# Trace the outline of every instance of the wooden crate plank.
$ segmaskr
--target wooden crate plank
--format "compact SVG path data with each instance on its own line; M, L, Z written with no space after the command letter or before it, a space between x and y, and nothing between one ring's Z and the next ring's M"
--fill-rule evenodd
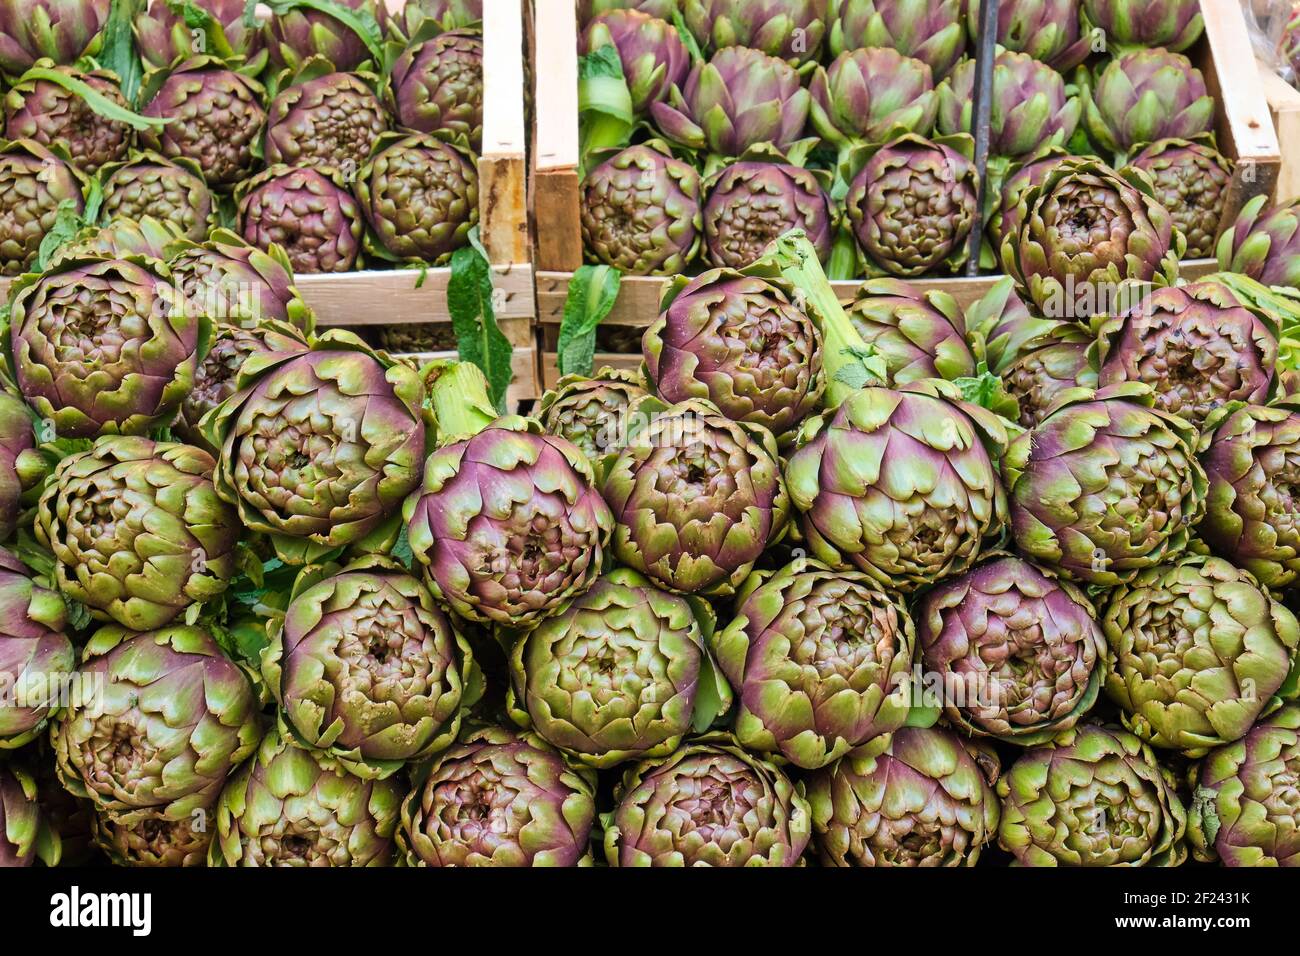
M528 230L526 188L526 129L523 104L525 100L523 26L523 0L498 0L484 26L484 120L482 153L479 163L481 232L490 263L531 262L531 243Z
M1300 197L1300 92L1284 80L1268 65L1259 60L1258 68L1279 144L1282 161L1274 194L1274 201L1281 203Z
M425 270L423 283L416 289L421 273L417 270L366 271L350 273L298 275L295 282L302 296L317 313L318 324L325 326L373 325L449 321L446 292L451 270L440 268ZM531 318L535 313L531 265L525 263L494 267L494 285L498 319Z
M579 152L578 93L576 41L577 27L575 4L570 0L536 0L534 10L533 71L535 113L533 165L531 184L536 250L534 261L548 270L573 271L583 263L582 239L578 214L579 184L577 171Z

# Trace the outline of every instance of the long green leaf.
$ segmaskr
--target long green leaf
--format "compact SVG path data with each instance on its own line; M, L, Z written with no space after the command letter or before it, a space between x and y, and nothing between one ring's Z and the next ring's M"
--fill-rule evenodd
M561 374L591 375L597 327L610 313L618 297L621 280L619 271L607 265L584 265L576 271L570 281L557 344L559 370Z
M461 359L473 363L482 371L489 384L491 398L498 411L504 411L506 393L512 377L512 346L497 324L495 317L493 275L487 256L476 241L452 254L447 294L448 305Z
M580 175L584 175L589 166L592 154L604 150L620 148L628 144L635 124L632 101L617 50L613 45L600 46L579 60L579 111Z
M127 102L134 104L139 93L143 74L143 67L135 42L133 31L133 19L144 0L112 0L109 15L104 27L102 47L97 59L102 66L117 75L123 95ZM138 130L147 127L133 126Z

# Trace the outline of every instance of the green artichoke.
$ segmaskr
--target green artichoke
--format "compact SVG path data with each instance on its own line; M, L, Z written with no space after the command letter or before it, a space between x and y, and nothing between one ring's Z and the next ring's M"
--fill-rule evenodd
M966 52L965 5L962 0L830 0L828 18L830 23L829 44L831 53L837 56L849 50L889 47L928 64L936 81L943 79Z
M519 733L497 727L483 727L466 734L461 742L433 760L426 778L418 782L404 802L397 839L408 866L441 866L566 867L591 865L590 836L595 817L595 774L571 769L547 743L535 734Z
M372 86L378 80L365 74L334 72L331 64L313 58L281 87L267 107L265 157L267 164L326 165L354 175L370 155L375 142L389 125L385 108Z
M389 866L393 863L393 842L405 789L397 780L367 780L345 772L327 758L289 743L283 731L272 728L255 748L255 756L229 781L216 806L216 828L209 855L209 866L299 867Z
M1011 504L1011 527L1018 550L1029 559L1055 569L1076 581L1111 587L1133 580L1141 571L1177 557L1189 544L1191 530L1203 513L1207 483L1204 471L1195 459L1196 430L1181 419L1154 408L1154 395L1141 383L1126 383L1092 391L1081 388L1062 392L1050 413L1033 429L1016 437L1001 462Z
M1104 32L1108 47L1122 50L1130 48L1163 47L1176 51L1187 49L1201 36L1204 26L1201 4L1196 0L1083 0L1082 7L1085 31L1089 32L1095 28Z
M741 744L752 751L778 754L800 768L813 769L825 766L862 744L903 727L912 701L910 675L916 643L915 629L901 600L861 573L840 571L800 559L774 573L756 572L745 588L731 622L713 638L719 666L734 687L739 706L734 731Z
M4 95L5 137L10 140L25 139L36 141L47 147L60 145L79 168L91 173L104 164L124 159L131 144L133 133L129 125L97 114L79 94L41 74L59 74L84 84L123 110L129 107L119 88L116 76L106 71L83 72L70 67L55 67L51 60L37 62L34 72L25 75Z
M850 321L865 341L883 357L887 367L890 384L899 385L924 378L956 379L976 375L978 362L968 342L966 324L960 305L947 292L924 291L901 280L883 278L870 280L860 286L851 305L846 308Z
M60 844L57 836L48 825L39 806L36 782L22 765L7 762L0 764L0 868L32 866L38 858L48 866L57 866L60 856Z
M1106 694L1121 707L1127 729L1154 746L1180 750L1192 757L1202 756L1211 748L1240 739L1260 717L1278 705L1278 694L1287 682L1300 641L1300 622L1249 575L1220 558L1189 553L1173 562L1148 569L1109 593L1100 616L1112 660L1106 680Z
M481 677L466 641L418 580L387 559L369 558L342 567L326 566L302 576L283 615L268 627L269 644L261 654L261 673L280 707L295 740L312 749L326 751L346 769L359 776L389 777L410 760L420 760L454 742L463 716L481 693Z
M1170 775L1158 765L1150 748L1129 732L1086 724L1064 733L1055 744L1030 749L997 781L997 792L1003 804L998 843L1015 857L1019 866L1178 866L1186 859L1185 835L1187 816Z
M817 67L810 84L810 118L812 126L825 141L838 147L843 155L856 146L884 143L906 132L928 137L933 130L938 104L930 69L925 62L901 55L890 47L844 51L827 67Z
M6 541L18 527L23 495L44 480L47 469L45 460L35 448L32 413L22 399L0 390L0 541Z
M1293 799L1300 774L1300 707L1289 704L1256 724L1242 739L1211 751L1195 770L1192 780L1193 797L1189 810L1188 836L1195 857L1206 862L1218 861L1229 867L1256 866L1292 867L1300 864L1300 848L1297 844L1296 809Z
M208 37L188 23L184 8L175 9L165 0L145 0L134 15L133 28L137 49L147 68L166 68L178 59L201 53ZM259 23L245 23L245 0L190 0L196 8L208 14L219 25L233 55L244 57L244 65L252 75L261 74L267 60L267 53Z
M1006 432L996 415L962 401L957 387L939 380L922 380L892 389L869 387L855 392L834 412L809 421L800 437L801 445L786 461L786 481L812 556L837 569L856 567L883 586L906 594L972 567L986 541L1001 534L1007 504L995 465L1007 440Z
M365 40L346 23L319 6L303 4L272 16L264 22L263 31L271 65L275 70L299 68L302 63L315 56L321 56L342 71L351 71L373 57ZM386 6L376 0L334 0L341 6L350 10L375 39L381 35L378 22Z
M648 381L658 396L668 403L705 398L731 420L761 425L782 442L792 441L803 418L818 405L824 387L819 320L809 309L809 301L790 283L779 278L715 268L689 280L684 277L673 280L663 295L660 315L645 333L643 343Z
M1246 275L1267 286L1295 287L1300 284L1300 198L1273 206L1266 206L1269 197L1260 195L1246 203L1234 223L1219 239L1216 252L1220 270Z
M1008 50L1028 54L1063 73L1068 73L1088 58L1092 52L1092 38L1081 31L1079 0L1004 0L999 4L997 27L997 43ZM968 27L972 43L977 43L980 19L980 0L970 0L968 7Z
M96 813L94 823L95 842L108 856L113 865L127 867L205 867L215 831L212 808L201 808L175 821L162 815L151 815L129 822L118 821L110 814Z
M611 10L593 19L580 37L579 53L586 55L603 46L613 45L618 52L634 111L638 115L649 113L650 103L666 101L672 87L683 85L691 66L690 54L673 24L637 10Z
M583 180L580 214L584 246L588 256L630 275L671 275L683 272L700 249L702 232L700 176L692 166L673 157L665 144L653 141L623 149L590 171Z
M135 153L128 161L105 165L100 171L103 193L101 209L105 218L139 220L147 217L173 223L191 240L203 241L216 217L214 199L197 164L187 159L170 160L156 153Z
M384 25L389 36L405 45L414 37L422 33L422 28L427 29L426 24L433 24L439 32L466 28L481 22L483 18L483 0L412 0L403 4L400 11L389 11L384 4L380 11L386 14Z
M277 164L242 182L236 190L240 234L246 242L267 252L275 244L283 249L295 273L349 272L356 266L361 252L364 224L360 208L340 173L329 167L291 167Z
M877 148L853 180L845 200L849 220L860 247L878 271L904 277L919 276L943 267L955 273L966 260L968 252L966 240L973 226L978 197L978 176L968 154L973 142L964 136L934 142L911 133Z
M811 814L802 783L794 783L773 764L740 748L729 735L714 733L693 739L666 758L645 761L627 770L615 795L617 806L609 815L603 815L605 856L610 866L700 866L721 867L798 865L811 836Z
M1235 166L1209 143L1167 138L1146 147L1131 161L1131 165L1147 174L1154 186L1156 199L1169 211L1175 226L1186 238L1188 258L1213 257L1219 235L1219 227Z
M76 667L75 651L66 633L68 626L66 608L61 597L40 582L12 552L0 548L0 640L0 751L21 747L41 736L57 710L65 679Z
M315 318L293 284L292 265L283 250L272 244L266 252L250 245L228 230L212 230L203 243L179 242L171 246L169 262L173 277L189 303L194 304L217 323L252 328L269 321L288 324L305 333L313 330Z
M702 48L714 50L730 47L753 48L796 64L817 61L826 31L826 0L681 0L684 22Z
M1045 743L1072 727L1094 706L1104 673L1105 642L1092 605L1080 589L1017 557L995 555L958 578L949 579L923 595L916 610L917 628L926 672L942 679L943 707L951 726L967 734L979 734L1026 746Z
M71 65L90 50L97 48L100 34L108 21L111 0L10 0L0 8L0 71L10 77L18 77L42 58L49 58L59 65Z
M186 820L212 805L230 773L255 751L261 733L257 697L247 675L227 657L205 629L183 625L138 634L110 624L98 630L85 646L78 675L83 685L94 687L94 694L80 695L61 717L52 734L58 774L67 789L127 826L146 819Z
M999 827L999 805L991 784L998 774L998 758L946 730L907 727L876 739L811 777L808 789L819 856L825 865L872 867L974 866Z
M483 109L483 43L478 31L459 30L445 33L425 42L416 43L405 50L393 65L390 76L389 106L399 126L415 132L427 133L442 132L464 140L476 154L482 147Z
M4 212L0 224L0 275L15 276L28 271L35 259L42 241L55 225L60 207L66 202L79 216L84 210L85 179L76 168L36 142L29 140L15 140L0 145L0 211Z
M142 145L171 159L186 158L198 163L209 186L228 188L248 175L258 166L258 151L267 117L261 104L265 89L255 80L222 66L220 61L200 55L147 75L140 95L145 104L141 115L169 121L161 129L147 128L138 134Z
M296 343L280 352L254 354L245 360L239 372L236 391L202 421L203 434L211 446L220 450L214 480L218 494L236 507L246 528L268 534L282 560L304 564L338 547L377 544L376 536L391 540L402 500L418 486L426 448L423 384L417 371L369 348L352 333L337 329L326 332L306 352Z
M65 258L44 274L24 276L12 289L9 344L18 383L29 404L62 437L92 437L105 434L139 434L170 421L193 383L196 367L209 346L210 323L206 315L195 315L177 293L170 271L159 261L134 255L127 259Z
M779 156L762 156L753 160L732 163L704 181L703 188L707 196L702 212L706 246L711 262L719 267L742 268L759 259L770 242L793 229L803 229L823 261L829 258L834 238L835 218L830 199L817 174L800 166L775 161Z
M1203 76L1186 57L1163 49L1140 49L1119 55L1100 71L1092 85L1090 98L1085 99L1086 121L1089 134L1103 149L1124 157L1138 147L1169 138L1189 139L1209 132L1213 127L1216 101L1208 94Z
M579 448L592 463L598 463L605 455L621 450L626 443L629 430L649 415L648 408L656 403L640 374L603 366L591 378L575 375L564 376L542 396L537 414L540 422L547 433L567 440Z
M764 427L729 420L708 400L692 399L671 406L634 434L609 467L602 490L616 521L611 551L619 562L648 576L661 587L682 593L722 597L734 593L772 542L778 541L785 531L790 501L781 477L776 441Z
M374 153L361 169L353 188L361 211L379 245L375 253L400 260L433 264L445 262L456 249L468 244L470 232L479 222L479 183L475 157L463 148L434 136L391 134L378 138Z

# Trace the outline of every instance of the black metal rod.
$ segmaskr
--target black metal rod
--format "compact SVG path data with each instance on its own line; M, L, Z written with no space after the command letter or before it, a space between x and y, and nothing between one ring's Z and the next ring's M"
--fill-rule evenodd
M984 211L986 205L993 77L998 31L998 0L980 0L980 14L973 96L971 126L975 141L975 162L979 183L976 213L968 244L969 257L966 268L967 276L978 276L980 255L984 229Z

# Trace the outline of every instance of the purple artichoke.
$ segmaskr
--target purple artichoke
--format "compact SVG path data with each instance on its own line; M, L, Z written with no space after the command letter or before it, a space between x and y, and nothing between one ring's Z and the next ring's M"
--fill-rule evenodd
M365 77L355 73L328 72L322 75L308 74L280 90L268 106L265 159L268 164L323 165L355 174L369 156L376 140L388 128L385 108Z
M5 608L0 623L0 751L21 747L43 735L53 712L59 708L58 691L64 687L64 679L74 671L77 657L67 635L67 612L62 596L33 578L32 572L10 551L0 547L0 607Z
M46 470L44 459L35 449L32 414L25 402L11 394L0 390L0 541L6 541L18 526L22 494L42 480Z
M71 65L96 43L108 19L111 0L11 0L0 8L0 71L11 77L18 77L32 67L40 58L49 58L57 65Z
M1091 37L1082 35L1079 0L1001 0L998 13L998 44L1008 50L1029 55L1066 74L1086 60L1092 52ZM977 40L980 18L980 0L969 0L968 26L972 44Z
M128 125L102 116L95 112L79 94L39 74L22 77L5 95L5 137L11 140L29 138L46 146L61 145L79 168L92 172L107 163L123 159L132 143L133 131ZM114 74L104 71L82 72L69 67L55 67L42 60L37 68L83 83L124 110L129 109Z
M295 273L347 272L355 267L361 252L364 223L358 204L339 173L329 168L292 167L280 165L270 167L240 185L236 192L241 237L247 242L266 251L274 244L284 249Z
M27 271L35 259L44 236L54 227L60 204L68 201L79 215L84 211L85 180L77 169L36 142L29 140L16 140L0 145L0 208L5 211L0 223L0 275L15 276Z
M89 257L123 259L142 256L158 260L166 259L171 246L185 238L173 224L148 217L140 220L114 219L103 227L89 226L71 240L60 246L47 262L47 269L58 268L64 261Z
M666 101L672 87L683 85L691 66L690 54L673 24L634 10L615 10L595 18L587 27L579 42L579 52L585 55L599 47L613 44L618 51L634 110L638 115L648 113L651 103Z
M643 420L643 409L656 402L639 373L603 367L589 377L574 375L564 376L542 396L536 415L546 432L568 440L579 448L595 464L605 455L620 450L626 443L629 430Z
M1108 48L1118 50L1163 47L1173 51L1181 51L1191 46L1203 33L1204 23L1199 0L1081 0L1085 31L1100 29L1105 33Z
M392 69L389 89L390 107L400 126L414 131L428 133L443 131L463 138L476 153L481 149L483 118L483 43L480 35L473 31L453 31L409 47L397 60Z
M1156 197L1168 210L1176 227L1187 240L1186 257L1201 258L1214 256L1220 225L1233 173L1233 163L1209 144L1176 139L1158 141L1145 148L1131 161L1131 165L1145 172L1152 181Z
M594 17L613 10L636 9L653 17L671 22L674 13L677 9L679 0L578 0L578 20L580 28L587 25Z
M384 15L384 25L389 36L405 45L410 43L415 36L424 34L431 22L439 33L471 27L483 21L483 0L409 0L396 12L389 10L386 4L381 4L381 11Z
M830 30L829 43L831 53L836 56L851 50L890 47L907 56L921 60L930 66L936 82L944 78L963 56L966 50L965 7L963 0L830 0L829 9Z
M883 143L907 132L927 137L932 132L938 107L930 69L924 62L904 56L889 48L844 51L827 67L817 67L810 85L810 119L819 136L844 151L856 145Z
M1028 211L1023 201L1027 198L1030 188L1039 185L1046 177L1047 173L1069 154L1063 148L1053 148L1014 167L1002 183L999 212L989 218L989 230L996 250L1005 235L1017 235Z
M702 213L706 245L711 263L721 267L743 268L758 259L772 240L793 229L803 229L823 262L829 258L833 242L834 216L829 196L816 175L800 166L762 160L740 161L725 167L704 183L706 198Z
M344 22L316 7L304 5L270 17L263 28L271 65L276 70L287 68L296 69L313 56L322 56L341 71L353 70L374 56L365 39ZM382 34L377 23L382 10L380 0L334 0L354 12L368 31L373 42L378 42Z
M250 328L269 320L287 323L304 332L312 331L313 317L294 285L292 267L283 250L275 246L265 252L242 241L238 236L226 230L214 230L204 243L181 242L172 245L170 263L172 274L187 300L195 304L216 322Z
M1275 206L1267 206L1268 196L1257 196L1244 206L1235 222L1219 239L1217 254L1220 269L1243 274L1267 286L1297 287L1300 283L1300 198Z
M1169 138L1190 139L1210 131L1214 125L1215 99L1208 94L1203 74L1184 56L1159 49L1127 52L1112 60L1098 75L1092 87L1090 98L1085 98L1086 122L1089 133L1101 148L1120 156L1126 156L1138 147Z
M178 59L202 54L206 51L195 43L207 41L203 33L197 35L180 11L173 10L167 0L146 0L134 17L133 28L137 48L147 67L158 69L167 68ZM233 55L243 57L245 65L251 75L260 74L268 58L263 35L260 25L247 26L244 22L246 0L190 0L196 7L205 12L219 24Z
M175 224L190 240L203 241L216 217L215 201L198 165L192 160L179 158L170 160L156 153L141 152L125 162L106 165L99 170L103 191L102 212L106 219L140 220L147 217Z
M976 375L978 362L968 342L965 319L957 302L947 292L933 291L925 292L901 280L882 278L867 281L857 290L853 303L846 308L849 319L862 338L885 358L889 385L899 385L924 378L956 379Z
M827 0L681 0L685 23L703 49L714 50L730 47L753 48L796 64L817 61L826 31Z

